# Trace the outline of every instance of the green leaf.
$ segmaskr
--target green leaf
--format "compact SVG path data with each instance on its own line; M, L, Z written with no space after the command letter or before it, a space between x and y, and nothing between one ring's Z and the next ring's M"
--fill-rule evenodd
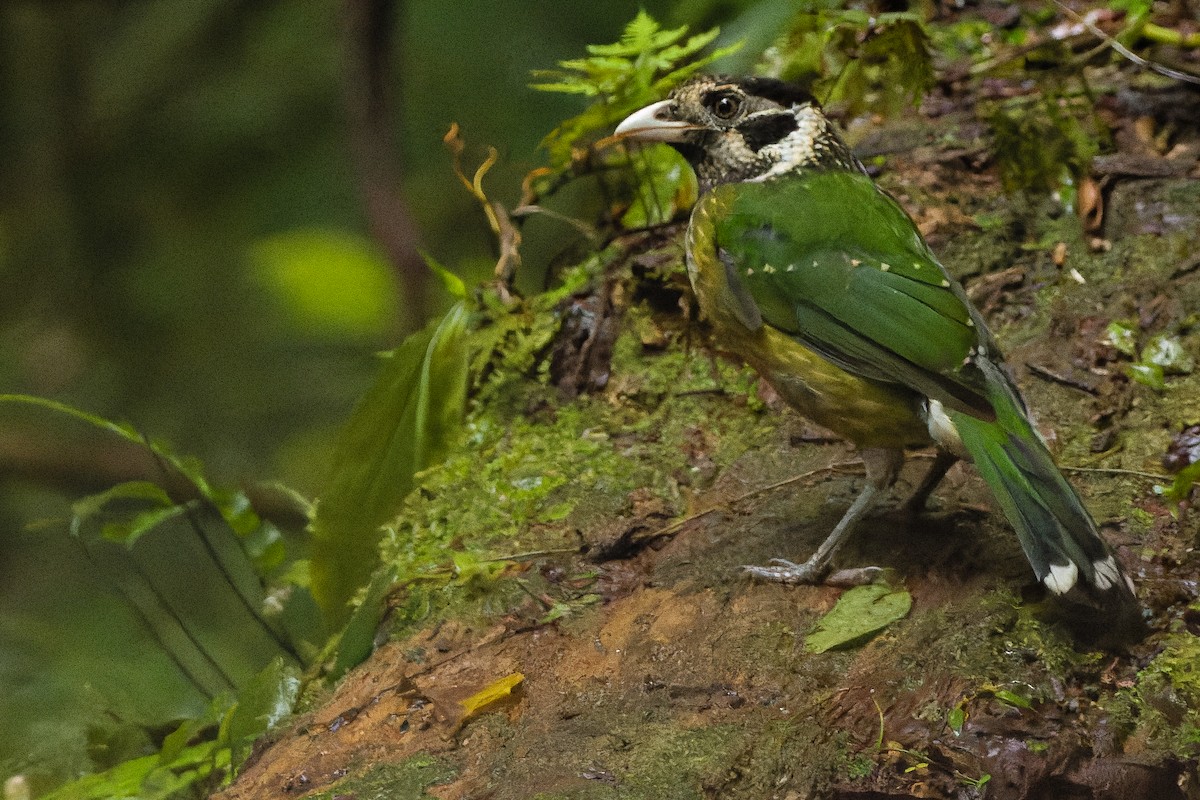
M911 597L906 590L895 590L885 585L871 584L850 589L843 594L834 607L818 621L814 630L807 635L805 645L807 652L822 653L829 650L850 647L862 644L892 623L906 616L911 607Z
M459 300L464 300L467 296L467 287L462 279L436 260L428 252L420 251L421 256L427 266L440 280L443 286L451 296Z
M1175 336L1160 335L1153 338L1150 342L1142 351L1140 361L1144 364L1156 365L1161 368L1164 374L1180 375L1189 374L1195 369L1195 359L1183 346L1179 338Z
M347 602L369 577L378 562L377 546L381 536L380 526L397 512L412 487L414 474L444 458L461 426L465 406L469 356L467 334L469 313L461 300L443 318L408 338L399 348L386 355L378 378L360 402L340 436L334 459L331 481L318 503L310 530L313 536L311 574L313 595L334 627L348 616Z
M1158 392L1162 392L1165 388L1164 369L1156 364L1147 364L1135 363L1127 366L1127 373L1132 379L1149 387Z
M1130 357L1136 357L1137 352L1136 343L1137 334L1132 326L1120 321L1112 321L1106 328L1108 343L1121 353Z
M632 157L637 184L634 200L621 219L621 224L626 228L639 228L670 221L678 213L694 204L698 191L694 174L681 155L669 147L640 148Z
M0 394L0 402L29 405L57 412L71 417L117 436L133 443L141 445L145 444L142 435L130 425L111 421L60 402L35 396L18 394Z
M249 517L249 504L241 493L217 491L204 476L202 463L194 457L176 455L168 445L160 440L148 439L132 425L114 422L57 401L29 395L13 394L0 394L0 402L27 405L59 413L97 428L129 442L148 449L153 455L191 482L200 496L217 508L227 522L236 530L244 533L250 519L257 520L257 516ZM132 492L128 499L156 500L152 490L114 487L111 499L122 499L121 492ZM71 531L78 534L78 525L73 522ZM82 510L89 511L86 498ZM144 496L138 497L137 492L143 492ZM102 493L94 497L103 497L106 493Z
M1200 480L1200 460L1188 465L1177 473L1171 486L1164 491L1165 498L1177 506L1189 498L1193 488Z
M367 587L363 600L354 611L341 635L333 669L330 677L335 680L346 672L366 659L373 652L376 633L385 611L384 602L397 577L395 569L381 569L375 573Z
M954 735L960 736L967 717L966 711L963 705L959 704L949 712L947 719L947 723Z
M110 800L114 798L137 798L141 800L164 800L199 784L215 771L223 771L228 765L227 751L212 741L186 747L168 764L162 764L157 754L123 762L106 771L86 776L66 784L43 796L40 800Z
M489 582L493 580L508 566L508 562L482 558L476 553L469 551L455 551L450 555L453 563L456 583L464 585L477 581Z
M237 704L226 715L217 740L231 751L231 764L238 765L247 756L254 741L264 733L272 729L291 713L299 696L301 684L299 669L285 663L282 657L276 657L270 664L256 675L240 691Z
M70 533L74 536L79 536L83 525L105 509L109 503L118 500L134 500L154 503L164 507L173 507L174 503L165 490L156 484L146 481L130 481L119 484L101 492L79 499L72 504L72 519L70 525Z
M1008 690L1001 689L993 692L994 697L1004 703L1011 706L1023 709L1032 709L1032 703L1026 698Z
M158 755L160 765L169 766L182 756L190 741L203 731L220 723L230 708L232 701L225 696L214 699L206 710L201 716L185 720L171 733L165 737Z
M127 521L114 521L106 523L101 530L102 538L117 543L124 544L126 548L131 548L144 534L148 533L162 523L186 513L188 507L184 505L175 505L165 508L158 508L140 512Z
M541 81L530 85L535 90L579 94L597 99L580 114L561 123L540 144L549 151L551 167L564 170L571 163L573 150L593 135L609 132L613 126L632 111L658 99L677 84L715 60L736 51L741 43L720 49L702 57L697 55L714 40L720 31L715 28L683 40L687 26L665 31L653 17L642 9L626 27L619 41L612 44L588 45L588 58L560 61L558 70L535 70L532 75Z

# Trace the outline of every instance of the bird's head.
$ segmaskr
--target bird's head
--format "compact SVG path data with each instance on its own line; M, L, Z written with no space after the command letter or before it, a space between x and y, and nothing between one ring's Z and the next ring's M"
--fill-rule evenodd
M774 79L751 77L741 78L701 75L676 88L667 99L637 110L618 125L616 135L637 140L666 142L680 152L694 167L704 192L721 183L764 180L796 170L844 169L857 170L862 168L809 93L796 86Z

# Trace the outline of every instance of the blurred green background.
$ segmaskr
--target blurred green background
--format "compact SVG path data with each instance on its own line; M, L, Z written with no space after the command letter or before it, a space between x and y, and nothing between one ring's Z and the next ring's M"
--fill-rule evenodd
M432 286L422 299L409 292L413 264L396 264L398 250L423 248L473 283L490 272L492 239L477 206L456 181L441 140L452 120L461 125L472 167L495 144L502 160L487 180L492 195L512 207L524 173L541 163L537 143L558 121L581 110L583 99L529 91L529 72L581 54L586 43L613 41L641 6L668 25L691 24L694 30L732 20L726 40L756 28L766 36L791 3L459 0L394 4L391 24L355 30L344 21L380 2L191 0L40 2L17 0L0 5L0 391L49 397L133 426L203 460L208 476L227 486L278 480L313 498L324 483L335 434L375 372L374 356L450 304ZM112 730L159 725L201 711L211 694L241 682L274 651L260 629L238 614L210 560L175 522L147 536L145 549L84 548L66 533L73 500L130 476L130 449L76 422L36 410L0 404L0 738L0 777L24 772L36 788L141 751L144 739ZM163 591L214 625L195 633L219 662L197 683L188 681L126 598ZM570 229L537 220L526 229L526 286L537 286L546 263L571 241ZM375 129L355 115L373 96L362 66L380 40L390 60L378 77L389 104ZM363 199L374 190L392 204L372 217Z

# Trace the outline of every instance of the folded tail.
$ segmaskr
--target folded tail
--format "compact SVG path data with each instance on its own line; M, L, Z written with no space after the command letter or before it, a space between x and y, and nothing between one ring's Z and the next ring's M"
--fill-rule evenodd
M1133 583L1121 567L1074 488L1066 480L1028 418L1014 387L999 366L980 358L980 367L988 375L989 397L996 412L996 421L986 421L955 411L948 412L962 444L1008 518L1038 579L1055 595L1064 595L1104 609L1137 608Z

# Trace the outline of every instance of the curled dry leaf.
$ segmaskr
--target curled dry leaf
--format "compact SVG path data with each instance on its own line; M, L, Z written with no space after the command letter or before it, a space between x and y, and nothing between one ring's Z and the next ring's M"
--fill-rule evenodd
M1086 232L1094 234L1100 232L1103 222L1103 198L1100 185L1092 177L1084 177L1079 184L1077 199L1078 211Z

